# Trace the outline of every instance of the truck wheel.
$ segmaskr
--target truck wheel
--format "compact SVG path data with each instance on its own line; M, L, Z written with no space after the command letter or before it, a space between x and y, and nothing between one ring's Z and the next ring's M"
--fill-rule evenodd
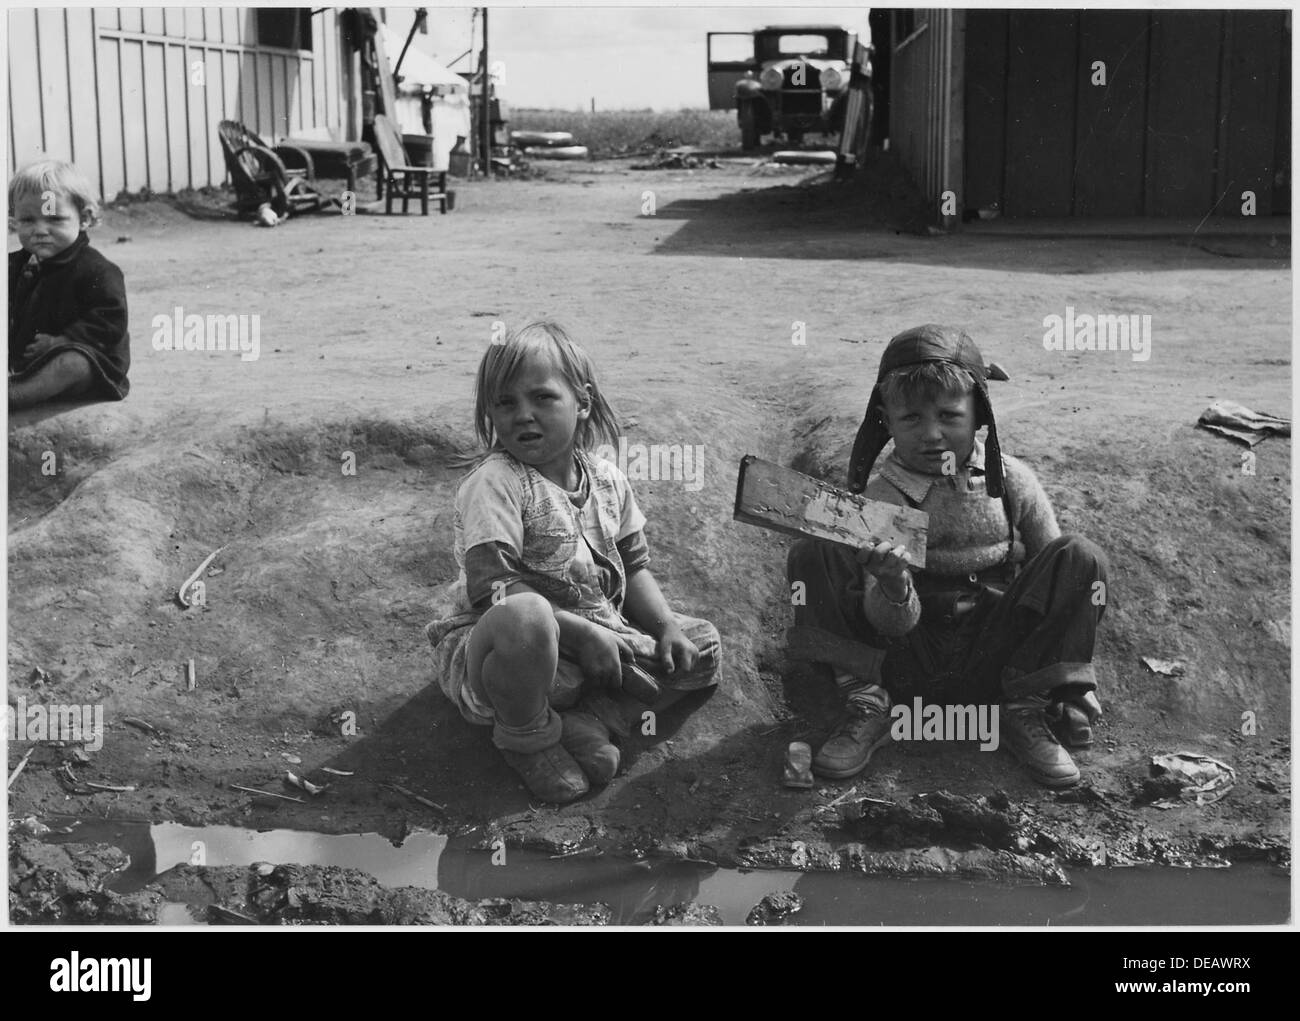
M751 151L757 149L759 145L759 134L756 113L753 102L742 102L738 108L738 117L741 136L741 146L743 151Z

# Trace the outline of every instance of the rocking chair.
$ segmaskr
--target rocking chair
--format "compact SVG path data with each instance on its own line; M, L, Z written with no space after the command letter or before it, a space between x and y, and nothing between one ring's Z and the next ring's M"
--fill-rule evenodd
M241 213L251 214L267 203L279 215L321 209L336 202L321 194L316 187L313 161L307 151L292 145L268 146L260 137L238 121L221 121L218 131L226 166L236 192L237 207Z

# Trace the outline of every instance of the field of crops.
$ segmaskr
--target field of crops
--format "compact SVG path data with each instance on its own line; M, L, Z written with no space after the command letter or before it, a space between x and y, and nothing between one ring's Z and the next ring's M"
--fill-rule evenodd
M509 125L510 130L566 131L573 134L575 144L588 146L593 156L600 157L686 145L722 150L739 148L740 138L735 111L689 110L658 112L647 110L631 110L591 112L513 108L509 110Z

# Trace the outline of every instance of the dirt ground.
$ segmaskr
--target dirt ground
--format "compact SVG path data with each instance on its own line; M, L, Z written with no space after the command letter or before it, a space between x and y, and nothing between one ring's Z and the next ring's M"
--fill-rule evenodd
M1028 239L917 234L906 188L890 174L833 185L806 168L759 172L739 161L692 171L631 171L629 160L554 167L541 179L461 184L451 215L303 217L273 230L187 216L161 201L111 211L92 239L127 275L134 357L127 401L16 415L9 420L8 700L104 705L104 746L94 752L40 745L10 793L10 818L61 814L392 835L421 827L559 849L594 841L609 849L759 866L866 869L907 874L970 869L1041 877L1064 864L1290 858L1290 439L1265 440L1246 475L1240 447L1192 426L1218 398L1287 416L1291 405L1289 236L1216 246L1185 240ZM1088 534L1110 555L1112 586L1096 658L1106 715L1093 750L1079 754L1084 786L1063 795L1039 790L1004 751L913 743L889 747L857 781L792 792L779 786L786 743L824 736L834 708L827 678L783 661L783 630L790 624L784 537L731 521L737 463L747 453L841 478L884 343L899 330L928 321L961 323L1012 378L991 386L1004 449L1037 469L1065 530ZM533 804L480 729L464 724L437 690L423 633L436 589L452 577L453 453L471 447L472 374L495 323L558 318L590 349L630 442L702 445L703 487L670 480L633 482L646 515L655 571L675 607L714 620L725 640L722 688L664 711L611 786L563 809ZM1216 804L1159 810L1143 792L1151 754L1183 750L1216 755L1237 769L1237 786ZM1151 356L1045 351L1043 318L1082 312L1151 315ZM260 316L260 357L152 349L153 318L183 313ZM245 794L231 784L280 792L288 755L329 792L302 805ZM180 608L180 583L221 546L206 580L206 607ZM56 773L68 757L76 779L136 789L86 794ZM1181 677L1151 674L1139 656L1185 662ZM442 807L433 809L387 786L393 783ZM10 771L28 746L10 743Z

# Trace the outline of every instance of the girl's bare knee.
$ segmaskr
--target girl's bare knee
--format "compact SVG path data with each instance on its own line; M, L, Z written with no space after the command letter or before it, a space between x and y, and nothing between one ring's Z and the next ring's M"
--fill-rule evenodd
M485 627L492 635L494 648L503 650L507 647L537 649L553 644L558 647L559 629L551 603L537 593L518 593L507 597L487 610L477 627Z

